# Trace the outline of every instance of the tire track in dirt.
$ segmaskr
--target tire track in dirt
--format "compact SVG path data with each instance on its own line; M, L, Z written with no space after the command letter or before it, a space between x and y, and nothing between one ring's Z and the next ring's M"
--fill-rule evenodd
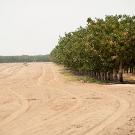
M119 97L112 95L114 96L111 95L109 96L114 98L118 100L116 101L119 101L119 108L116 110L118 111L116 111L110 116L104 120L100 122L100 123L96 125L92 128L89 129L81 134L79 135L96 135L108 126L117 120L122 116L122 113L123 115L125 111L127 111L130 106L130 104L125 100Z
M92 128L91 128L80 134L78 135L96 135L100 132L105 128L120 118L122 114L124 114L125 111L127 111L130 105L130 103L127 103L129 102L117 96L108 94L104 92L100 92L102 91L99 92L105 95L110 96L112 98L117 99L115 100L119 102L119 106L117 110L107 117L107 118L100 122ZM56 77L56 73L52 73L55 75ZM57 77L56 78L55 76L56 80L58 80ZM53 70L52 70L53 72L55 71Z
M21 108L10 115L6 118L0 123L0 127L4 126L12 121L17 118L17 117L25 112L26 112L26 111L28 107L28 103L24 98L23 96L17 93L10 89L7 90L14 95L19 101L21 105Z
M43 77L45 75L45 71L43 71ZM52 81L54 80L50 80L50 82L48 82L48 84ZM51 118L53 120L52 118L54 117L52 115ZM17 111L15 114L18 113ZM10 118L9 116L8 120ZM12 116L11 120L13 118ZM38 126L40 126L39 123ZM55 79L57 78L52 78ZM43 122L42 124L44 124ZM43 69L44 69L44 68L43 67ZM39 80L40 80L40 79L39 78ZM40 84L40 83L39 82L39 84ZM71 111L72 111L72 110L71 109ZM20 111L19 110L19 112L20 112ZM59 114L59 113L58 112L58 114ZM60 115L61 115L61 114L60 113ZM56 116L56 115L55 114L55 116ZM34 128L35 128L35 127L34 126Z
M79 107L81 109L85 103L82 98L81 98L74 93L71 92L71 89L74 89L74 86L70 85L72 86L65 85L64 89L63 90L64 82L61 82L58 75L54 69L53 71L53 65L51 64L47 66L43 65L42 68L42 73L38 76L40 77L33 78L36 79L37 81L37 83L33 84L38 88L39 86L39 89L45 89L47 93L48 91L49 90L60 91L60 93L65 93L65 95L69 95L69 97L74 98L74 100L76 103L67 110L61 110L61 112L56 112L55 114L48 117L44 120L39 122L40 123L33 123L33 124L26 127L25 128L23 132L23 130L19 133L16 135L33 134L41 134L44 129L45 126L49 126L51 123L56 124L59 119L64 118L69 112L69 114L78 109L79 111ZM81 131L78 133L74 132L74 133L69 131L71 130L63 130L65 131L60 130L59 134L57 131L57 135L60 135L61 133L64 135L68 134L67 133L71 135L96 135L101 133L102 131L103 130L111 124L120 118L122 114L124 114L129 107L130 105L127 101L115 95L110 95L112 94L108 93L102 91L94 90L95 93L100 93L100 95L106 95L111 98L117 100L115 101L119 102L119 106L118 109L113 112L104 119L100 121L91 128L89 128L86 130ZM21 105L20 109L11 114L11 115L2 121L2 123L0 123L0 127L3 127L16 119L21 115L22 115L26 112L29 107L29 105L28 100L24 99L24 97L16 92L12 89L9 88L8 91L17 98ZM30 116L29 119L33 119L30 117L37 117L37 119L40 118L40 114L39 114L36 116L34 112L33 115L29 115L29 111L26 115ZM47 77L47 82L44 83L45 79L44 76L48 77L47 76L47 73L51 75L49 75L49 80ZM15 128L15 126L13 127L8 127L9 131L13 129L11 128ZM51 131L52 135L56 135L55 131ZM87 119L89 119L88 123L91 123L90 118L87 117ZM50 133L50 131L48 129L46 133L46 134ZM14 70L13 72L18 72L18 70ZM58 86L55 88L56 85L53 85L56 83ZM74 130L73 128L72 132ZM35 80L33 81L36 82ZM84 121L85 123L85 118ZM6 135L8 134L3 134Z
M97 124L92 128L91 128L80 134L78 135L95 135L102 131L102 130L115 121L119 118L120 118L120 117L129 107L130 106L128 102L121 98L113 95L109 95L105 93L101 92L100 93L106 94L106 95L111 97L112 98L116 99L119 103L119 106L117 110L103 120ZM63 116L61 115L59 115L58 118L54 119L53 120L53 124L55 119L56 120L60 118L61 117ZM54 79L55 81L59 79L56 77L56 73L52 73L55 75L55 79ZM52 70L53 72L55 71L53 70ZM79 98L77 97L76 97L77 99ZM38 130L40 130L39 128Z
M56 121L62 117L62 116L75 110L77 109L75 108L78 108L81 104L83 107L83 104L79 97L78 98L75 94L74 96L73 94L62 89L62 90L59 91L61 91L69 95L77 100L77 104L67 111L66 109L66 111L62 111L61 113L59 112L54 115L49 117L47 120L40 123L31 127L31 128L26 129L25 132L21 133L22 134L18 134L20 135L24 134L29 131L32 131L29 133L34 133L36 131L41 130L40 127L40 126L44 125L48 125L48 123L54 122L55 119ZM56 74L52 68L53 67L50 67L51 71L53 74L53 79L52 79L45 84L48 85L46 84L51 85L51 81L52 82L56 81L57 84L59 81L57 76L56 75ZM46 71L43 71L42 74L43 75L45 75ZM41 80L42 78L41 76L40 79L37 79L42 82ZM40 85L40 82L38 82L38 85ZM56 89L54 90L59 90L59 89L54 88ZM44 70L45 68L42 69Z
M11 76L16 74L17 72L21 70L21 68L25 67L22 65L20 67L16 66L18 67L14 66L10 67L12 68L9 67L8 69L14 68L10 71L9 72L7 75L0 77L0 79L5 79L11 77ZM5 70L7 70L6 68Z
M105 119L98 124L94 126L95 127L89 129L81 134L79 135L88 135L86 134L91 135L95 135L101 131L110 124L114 122L116 120L128 109L129 105L129 103L121 98L113 95L114 96L104 93L106 92L99 92L105 95L110 96L112 98L116 99L119 103L119 108ZM55 77L55 81L56 81L61 82L59 81L58 80L58 79L55 72L54 71L55 70L51 70L53 71L53 74ZM79 100L81 100L81 98L77 97L75 97ZM60 116L61 118L61 115Z
M22 105L22 107L18 110L12 114L5 120L1 123L3 124L0 124L0 126L4 124L5 125L7 124L5 123L10 124L11 120L12 122L13 120L21 115L24 115L22 114L29 110L30 107L29 104L28 100L21 95L16 92L12 90L10 90L10 94L11 93L18 98L19 101ZM8 127L9 130L12 130L12 127ZM5 130L4 133L9 134L7 132L9 131L6 132ZM20 83L22 83L22 84L26 81Z
M106 95L110 97L111 98L115 99L119 104L119 106L116 111L115 111L104 119L97 124L95 125L91 128L90 128L83 132L76 135L96 135L106 128L111 124L117 120L127 111L130 106L130 103L126 100L115 95L108 94L102 91L97 91L100 93L104 95ZM71 132L73 131L69 132L68 131L69 130L64 130L66 131L62 131L55 135L59 135L66 134L68 132L68 134L73 135L71 134L75 134ZM91 91L93 91L92 89ZM91 122L90 120L89 122Z
M38 131L42 130L42 125L47 126L48 124L53 122L54 124L56 120L57 123L57 120L64 116L64 115L76 110L76 108L80 107L80 109L83 105L83 102L81 98L76 96L77 95L74 95L70 92L66 92L69 90L63 90L62 88L62 92L66 93L67 94L72 96L70 97L75 97L77 100L78 104L71 109L70 110L59 113L56 114L52 116L48 119L45 121L41 122L41 123L31 127L31 128L26 129L25 132L24 132L18 135L21 135L25 133L30 131L30 133L34 133ZM51 71L53 74L53 79L48 82L47 84L51 84L49 83L56 81L56 83L60 82L56 74L52 68L51 67ZM45 72L44 70L42 75L46 73ZM42 78L41 76L39 80L43 79ZM40 86L40 82L38 82L39 84ZM55 89L56 91L56 88Z
M130 106L130 104L128 102L121 98L113 95L108 95L112 98L114 98L119 102L119 106L118 109L111 114L101 121L93 126L93 127L88 129L85 131L81 133L76 134L79 135L97 135L99 132L99 135L102 131L103 130L109 126L111 124L120 118L124 113L125 112L127 111ZM61 133L66 134L67 134L67 133L71 135L76 133L72 133L72 131L64 130L66 131L63 131L57 134L57 135L61 135ZM105 94L107 95L106 92ZM85 119L84 122L85 124ZM91 122L90 120L89 123ZM88 117L87 119L89 119Z
M0 73L10 68L15 67L15 65L11 65L13 66L9 65L7 68L7 66L3 67L0 67Z
M13 113L7 117L0 123L0 127L6 125L8 123L9 123L16 118L21 114L25 112L26 111L28 107L28 103L24 98L23 96L14 91L10 88L8 88L8 91L18 99L21 105L21 109L18 110ZM11 74L3 78L0 78L1 79L5 79L5 78L13 76L23 68L23 65L22 65L18 67L18 64L16 68L11 70L12 71Z

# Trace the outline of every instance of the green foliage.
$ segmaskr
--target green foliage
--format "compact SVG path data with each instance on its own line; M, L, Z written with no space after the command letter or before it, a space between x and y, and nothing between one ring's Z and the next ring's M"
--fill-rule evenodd
M109 75L113 72L114 69L121 74L119 74L119 80L122 81L122 72L124 68L130 67L134 67L135 65L135 16L120 15L116 15L114 16L107 16L103 19L98 18L94 19L88 18L87 22L87 26L84 28L81 27L75 31L74 32L66 33L64 37L60 37L58 44L53 50L51 53L51 56L52 60L58 63L63 64L68 67L77 72L80 74L90 74L90 75L98 78L99 79L103 78L104 79L110 79Z
M50 61L49 56L50 55L37 55L33 56L23 55L21 56L0 56L0 63L6 63L21 62L46 62Z

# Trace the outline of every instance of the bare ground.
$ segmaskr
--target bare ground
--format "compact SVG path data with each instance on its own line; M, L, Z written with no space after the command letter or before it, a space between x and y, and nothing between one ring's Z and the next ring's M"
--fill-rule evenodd
M135 135L135 84L116 84L111 85L91 84L83 83L76 81L70 81L65 78L60 72L61 68L52 63L31 63L27 64L0 64L0 135Z

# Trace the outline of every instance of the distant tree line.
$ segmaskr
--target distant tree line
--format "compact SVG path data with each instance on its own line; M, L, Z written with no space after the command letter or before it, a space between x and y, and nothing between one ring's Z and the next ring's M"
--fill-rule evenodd
M31 56L27 55L24 55L20 56L0 56L0 63L6 63L21 62L49 62L50 61L49 56L50 55L39 55Z
M87 22L87 26L84 28L81 27L74 31L69 33L65 33L64 37L60 37L58 44L53 50L51 53L51 57L53 61L62 64L71 69L79 74L85 74L90 75L90 76L100 80L105 80L118 81L123 82L123 72L129 72L134 73L135 71L135 16L123 15L117 15L113 16L109 15L111 16L106 16L104 19L100 18L93 19L88 17Z

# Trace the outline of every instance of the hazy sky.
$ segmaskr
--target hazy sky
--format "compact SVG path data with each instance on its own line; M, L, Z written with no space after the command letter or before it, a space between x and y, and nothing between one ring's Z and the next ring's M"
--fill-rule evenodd
M135 0L0 0L0 55L16 55L29 54L29 55L36 54L48 54L57 43L58 37L66 32L74 30L81 25L82 26L86 26L86 21L88 17L103 17L107 14L126 14L135 15Z

